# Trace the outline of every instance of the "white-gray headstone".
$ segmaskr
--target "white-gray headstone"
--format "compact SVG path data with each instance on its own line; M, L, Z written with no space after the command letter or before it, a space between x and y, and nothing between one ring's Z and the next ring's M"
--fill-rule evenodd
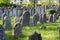
M12 28L12 33L13 37L19 37L17 36L22 35L22 25L18 22L19 23L15 23L13 29Z

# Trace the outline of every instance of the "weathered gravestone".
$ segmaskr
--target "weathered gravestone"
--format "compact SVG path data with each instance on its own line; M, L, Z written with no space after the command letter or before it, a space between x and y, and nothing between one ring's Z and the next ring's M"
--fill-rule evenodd
M54 20L53 14L50 14L49 17L49 22L52 22L53 24Z
M4 13L2 15L2 19L4 25L4 17L7 16L6 13Z
M39 15L39 20L42 25L44 22L42 16L42 14Z
M2 26L1 24L0 27L0 40L5 40L5 32L3 27Z
M30 17L30 15L29 10L28 12L27 10L23 12L22 19L22 25L25 26L29 25Z
M9 16L5 16L4 19L4 27L6 30L11 28L11 24Z
M17 37L16 38L20 35L22 35L22 25L20 23L16 23L14 26L13 31L12 29L12 33L13 37Z
M39 20L39 17L37 13L36 12L33 16L33 24L36 25L37 25L37 21Z
M45 23L47 19L46 14L43 14L42 21Z
M17 16L15 16L14 20L16 21L14 23L20 22L20 18Z
M29 40L42 40L41 34L38 34L37 32L33 32L35 33L29 36Z
M53 15L54 20L52 21L56 22L57 16L57 14L55 12Z
M22 17L20 17L20 24L22 24Z

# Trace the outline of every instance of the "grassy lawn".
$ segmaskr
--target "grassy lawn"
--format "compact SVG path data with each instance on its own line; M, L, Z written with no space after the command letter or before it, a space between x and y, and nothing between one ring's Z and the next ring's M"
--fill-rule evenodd
M18 37L17 39L13 39L12 36L12 30L8 30L4 33L6 33L6 40L28 40L29 35L31 35L35 30L39 33L41 33L42 39L45 40L58 40L58 31L59 25L60 23L58 19L55 23L51 23L47 21L47 23L45 25L46 25L46 29L42 29L40 28L44 25L43 24L41 24L38 22L37 26L27 26L23 27L23 31L22 29L23 35ZM11 17L11 23L13 27L14 24L14 17ZM2 21L0 17L0 24L2 24Z

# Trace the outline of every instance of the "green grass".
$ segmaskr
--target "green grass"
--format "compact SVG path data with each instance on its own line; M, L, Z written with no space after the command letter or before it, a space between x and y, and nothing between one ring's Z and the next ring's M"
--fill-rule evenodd
M23 35L18 37L17 39L13 39L12 36L12 30L9 30L5 31L6 35L6 40L28 40L30 34L31 35L34 31L38 31L36 32L41 33L42 39L45 40L58 40L58 29L60 25L59 26L60 23L58 19L55 23L51 23L47 21L48 22L44 24L45 26L46 24L46 29L41 29L41 28L43 25L43 24L41 24L38 22L37 26L27 26L23 27L22 34L23 32ZM13 27L14 24L14 17L11 17L11 23ZM2 21L0 17L0 24L2 24Z
M4 1L2 0L0 0L0 3Z

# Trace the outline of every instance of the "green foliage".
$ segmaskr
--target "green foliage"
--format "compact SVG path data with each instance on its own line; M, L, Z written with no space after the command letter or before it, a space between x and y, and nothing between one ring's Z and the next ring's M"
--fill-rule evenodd
M1 0L0 6L9 6L10 4L10 0Z
M3 0L3 3L8 4L10 3L10 0Z

